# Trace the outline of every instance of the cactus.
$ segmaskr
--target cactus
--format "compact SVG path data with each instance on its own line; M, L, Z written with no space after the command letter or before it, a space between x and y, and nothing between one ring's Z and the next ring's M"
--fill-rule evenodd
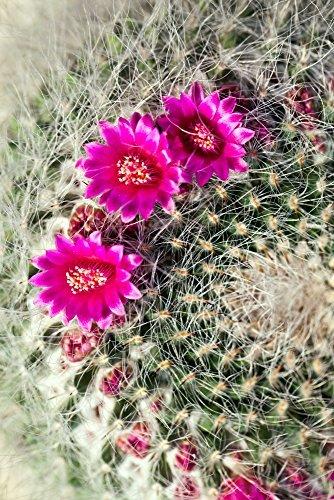
M70 64L64 81L46 83L30 122L18 121L5 151L7 214L4 232L7 250L3 266L3 306L7 309L2 357L4 394L9 394L17 407L25 445L32 453L37 478L48 476L48 489L61 498L229 499L237 490L240 498L326 498L331 492L333 429L333 261L332 254L333 184L330 137L332 100L328 62L325 57L320 66L325 84L318 82L313 51L298 57L304 40L299 30L308 23L309 6L290 31L292 60L286 61L286 75L272 68L279 45L273 48L261 32L263 22L253 6L227 6L214 2L201 2L196 7L166 1L161 17L157 4L147 24L128 17L105 27L98 39ZM81 145L97 139L96 121L131 115L134 106L157 117L161 114L160 95L176 94L196 78L202 80L209 90L219 90L221 98L233 94L247 126L256 132L248 148L249 173L234 173L226 182L214 177L202 189L189 180L175 198L175 209L168 215L159 207L149 219L122 220L118 213L110 214L97 198L86 200L83 193L88 181L74 163L82 154ZM115 319L106 327L94 324L91 330L73 320L68 326L31 303L36 293L27 282L36 272L29 259L53 247L54 235L87 238L100 232L102 246L123 245L125 254L139 254L143 260L133 277L143 297L125 304L126 316ZM288 1L279 17L268 26L277 29L277 42L284 40L285 25L294 8ZM260 40L253 45L246 40L254 15ZM311 42L316 53L324 29L318 26ZM247 67L246 55L256 57L260 67ZM232 26L220 26L223 13ZM201 23L210 18L211 27L206 32ZM244 46L245 61L239 58L239 49ZM273 58L264 62L267 49ZM173 38L171 27L180 28Z

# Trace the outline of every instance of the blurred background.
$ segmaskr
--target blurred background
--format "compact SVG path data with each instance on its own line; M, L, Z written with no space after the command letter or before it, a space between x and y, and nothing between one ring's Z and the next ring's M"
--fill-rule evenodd
M62 59L70 57L79 50L86 37L91 35L94 30L110 17L116 17L125 11L131 11L132 16L141 17L149 10L150 4L141 0L30 0L0 0L0 124L5 125L19 104L24 104L27 98L31 97L41 83L47 70Z

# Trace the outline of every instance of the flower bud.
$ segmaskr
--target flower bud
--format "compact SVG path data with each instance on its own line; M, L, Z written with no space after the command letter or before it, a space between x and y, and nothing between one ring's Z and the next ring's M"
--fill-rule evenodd
M138 422L133 425L130 431L126 432L117 439L116 442L117 447L121 449L125 453L133 456L139 458L144 458L147 454L149 450L150 446L151 434L149 428L147 424L143 422Z
M102 378L100 383L99 388L102 393L107 396L116 396L120 394L121 390L125 388L128 385L133 374L133 368L129 365L125 365L120 363L111 368Z
M91 331L85 331L78 329L73 329L66 332L65 333L61 341L61 347L65 355L69 361L73 362L77 362L81 361L93 351L97 347L100 342L102 338L102 334L100 330L96 328Z

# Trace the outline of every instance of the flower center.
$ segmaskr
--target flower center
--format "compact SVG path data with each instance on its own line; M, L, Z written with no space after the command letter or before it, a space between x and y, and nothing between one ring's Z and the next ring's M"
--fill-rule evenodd
M104 285L108 279L108 275L104 272L98 268L81 267L77 265L73 268L70 268L66 273L66 280L73 295L82 292L86 292L100 287Z
M191 139L194 145L205 151L211 152L215 151L216 145L216 138L208 129L203 123L199 122L194 125L191 131Z
M146 162L137 155L129 155L125 156L117 162L118 174L118 181L127 185L143 185L147 183L152 180L152 168Z

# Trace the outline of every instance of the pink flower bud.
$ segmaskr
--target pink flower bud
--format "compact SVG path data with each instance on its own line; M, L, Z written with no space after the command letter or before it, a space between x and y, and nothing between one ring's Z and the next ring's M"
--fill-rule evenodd
M126 432L116 440L116 444L124 453L129 454L135 457L140 458L144 458L147 454L149 450L150 446L151 433L147 424L143 422L138 422L132 426L132 429L128 432Z
M174 492L174 500L198 500L200 497L200 489L198 484L195 479L189 476L184 476L177 485Z
M82 204L75 209L70 218L69 224L68 235L71 237L79 235L86 237L95 231L101 231L106 221L107 214L103 210L99 209L87 204Z
M263 486L259 480L255 477L251 478L246 478L241 476L237 476L232 479L230 478L224 481L221 487L221 491L219 495L217 500L246 500L250 499L255 500L274 500L275 496Z
M160 412L163 408L164 404L162 397L158 396L152 400L150 406L150 410L155 413L156 413Z
M107 396L117 396L128 384L133 375L133 371L130 365L125 366L121 363L116 365L105 374L101 380L99 387L102 393Z
M311 139L311 141L317 151L324 154L326 152L327 148L326 142L325 141L320 135L316 134Z
M285 472L286 476L284 482L288 486L299 494L302 494L304 499L315 500L325 500L326 497L312 481L308 473L304 470L295 466L288 466Z
M73 329L66 332L63 337L61 341L61 347L65 355L69 361L74 362L78 362L82 360L92 352L97 346L100 342L102 338L102 332L96 328L91 331L85 331L78 329Z
M317 118L317 113L315 109L315 96L314 92L310 88L297 85L286 94L287 101L291 108L296 112L300 114L308 115L313 118Z
M219 92L222 97L231 96L235 97L237 100L237 106L238 110L245 112L245 111L250 110L254 107L254 100L245 93L241 88L238 82L231 82L223 85L219 88Z
M175 465L179 468L186 472L190 472L196 467L197 463L198 454L197 449L191 441L185 440L178 447L177 452L175 456Z

